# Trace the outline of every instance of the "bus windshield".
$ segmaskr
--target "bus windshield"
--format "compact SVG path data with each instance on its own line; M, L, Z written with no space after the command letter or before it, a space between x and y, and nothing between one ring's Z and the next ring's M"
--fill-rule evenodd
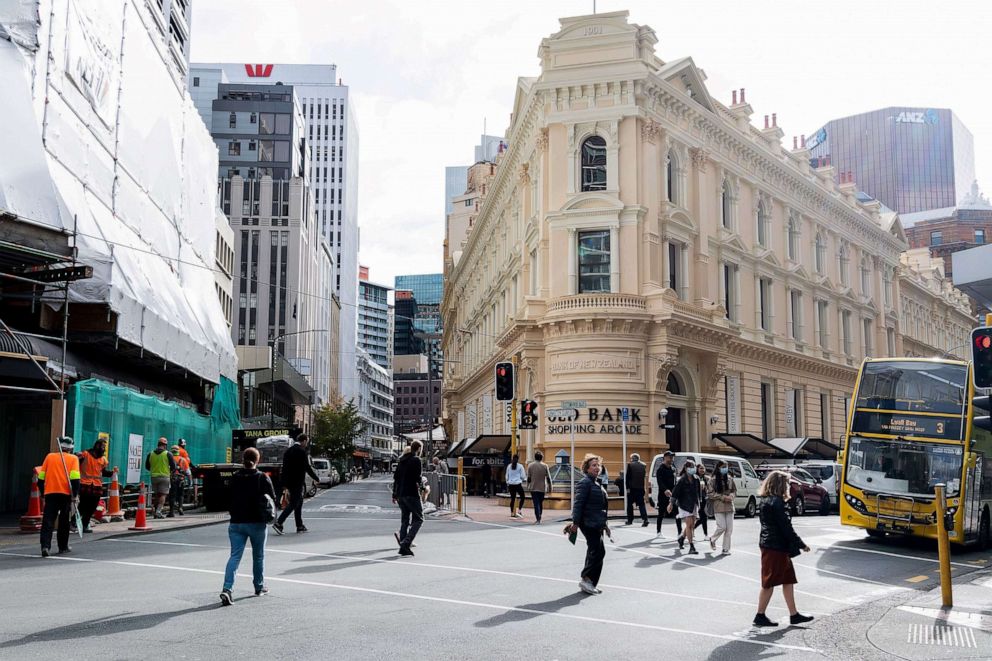
M962 416L967 389L967 369L965 365L927 361L881 361L866 363L863 369L856 407L866 409L911 412L938 413Z
M963 447L955 445L910 441L902 439L888 440L851 437L848 449L847 483L862 490L903 495L933 496L935 484L945 483L947 496L959 496L963 456Z

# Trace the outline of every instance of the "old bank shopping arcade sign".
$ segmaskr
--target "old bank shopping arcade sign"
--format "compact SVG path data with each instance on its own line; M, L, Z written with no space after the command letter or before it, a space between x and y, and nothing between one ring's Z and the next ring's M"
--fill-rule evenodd
M569 415L550 415L546 418L548 422L546 433L551 434L620 434L624 432L628 434L643 434L645 431L639 408L627 408L626 430L624 430L623 408L607 408L590 407L582 409L560 409L551 412L576 412L574 422Z

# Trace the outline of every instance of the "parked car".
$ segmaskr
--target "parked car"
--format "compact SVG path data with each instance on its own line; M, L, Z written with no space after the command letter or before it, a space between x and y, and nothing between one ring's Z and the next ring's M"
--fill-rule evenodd
M758 464L757 468L768 466L782 467L787 466L796 466L806 471L814 478L819 479L820 483L827 492L831 508L837 508L839 504L841 465L829 459L803 459L799 460L777 459L767 459Z
M322 487L332 487L335 483L332 476L332 467L330 462L328 459L320 458L313 458L312 463L313 467L319 478L318 484Z
M778 465L766 465L757 467L757 472L764 478L771 472L776 470L785 472L790 475L790 499L789 504L794 516L802 516L808 512L817 512L822 515L828 515L830 511L830 497L826 489L822 486L821 481L802 468L797 466Z
M751 464L746 459L732 455L711 454L690 452L675 454L674 466L677 473L689 458L704 465L708 474L712 474L716 467L717 462L722 460L728 462L729 472L735 481L737 492L735 503L736 510L749 518L755 516L757 509L757 491L761 481ZM653 458L650 469L650 484L652 497L658 493L657 477L656 476L658 467L662 461L664 455L658 454Z

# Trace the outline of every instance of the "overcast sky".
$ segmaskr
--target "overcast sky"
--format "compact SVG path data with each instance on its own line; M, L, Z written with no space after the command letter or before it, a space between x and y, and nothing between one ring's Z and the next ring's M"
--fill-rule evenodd
M444 225L444 166L470 163L485 119L491 134L505 132L518 76L538 75L537 50L541 39L557 31L559 17L592 13L592 0L211 0L196 0L192 25L192 60L264 63L335 63L355 101L360 134L360 191L361 263L370 266L372 280L391 285L395 274L441 272ZM652 26L658 37L657 54L666 61L689 55L706 72L709 94L729 105L731 90L745 86L755 122L775 111L789 148L792 135L810 134L828 120L892 105L951 108L974 135L978 181L992 194L992 118L992 51L988 46L992 7L988 0L884 0L773 1L769 0L598 0L597 11L629 10L631 22Z

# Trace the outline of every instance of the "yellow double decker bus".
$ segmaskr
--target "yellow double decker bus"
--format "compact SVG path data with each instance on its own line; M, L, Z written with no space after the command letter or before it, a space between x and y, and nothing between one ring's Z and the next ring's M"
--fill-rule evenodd
M957 544L990 547L990 507L992 503L992 440L987 417L980 417L976 425L976 409L985 414L989 408L989 397L975 398L971 363L957 360L900 358L866 359L860 369L848 417L847 437L841 452L842 475L840 513L842 524L864 528L871 537L898 534L937 538L937 519L934 486L946 484L950 540Z

